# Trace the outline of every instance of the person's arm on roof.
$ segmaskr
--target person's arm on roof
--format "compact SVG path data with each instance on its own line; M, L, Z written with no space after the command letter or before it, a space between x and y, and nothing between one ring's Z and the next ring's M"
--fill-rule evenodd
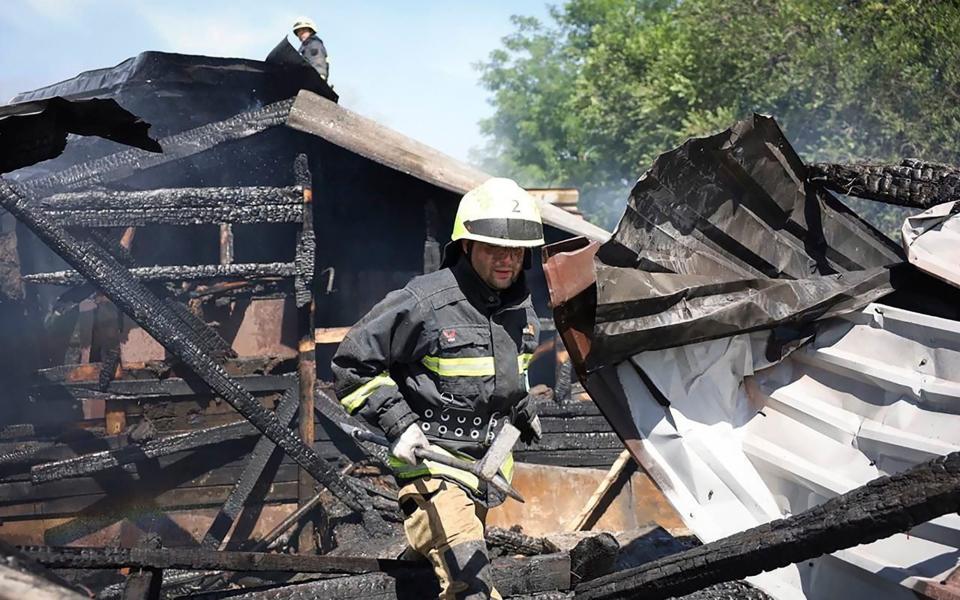
M396 440L412 424L417 423L417 416L409 407L391 376L391 366L400 363L412 363L419 360L417 345L423 326L419 303L408 290L402 289L390 293L357 323L350 330L337 350L331 365L336 381L336 392L344 408L351 414L358 414L372 426L382 430L391 441Z

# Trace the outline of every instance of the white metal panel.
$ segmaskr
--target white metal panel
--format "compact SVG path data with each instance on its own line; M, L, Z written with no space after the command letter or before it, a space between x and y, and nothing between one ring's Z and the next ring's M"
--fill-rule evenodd
M903 246L911 263L935 276L956 286L960 286L960 201L953 201L938 205L919 214L906 218L901 230Z
M818 323L816 337L775 366L767 364L763 352L768 334L761 332L637 355L616 370L629 399L631 412L646 449L662 472L654 475L691 530L708 542L777 518L799 513L878 477L960 449L960 323L873 303L858 313ZM758 577L755 583L776 598L788 598L798 591L806 598L824 600L842 596L847 600L913 597L910 588L923 578L939 578L954 568L960 555L960 516L947 515L902 534ZM671 406L661 407L635 369L640 368Z

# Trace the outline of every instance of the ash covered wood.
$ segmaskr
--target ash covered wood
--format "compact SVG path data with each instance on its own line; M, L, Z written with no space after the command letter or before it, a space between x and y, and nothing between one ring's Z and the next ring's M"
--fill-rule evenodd
M388 573L372 573L363 575L311 581L245 591L228 591L197 595L194 600L218 600L227 598L249 600L304 600L317 598L347 600L419 600L438 596L439 588L432 572L428 567L422 566ZM526 558L499 558L492 561L492 577L499 592L505 597L532 595L548 592L562 592L570 589L570 559L565 552Z
M118 548L24 546L19 551L32 560L47 567L79 569L107 569L129 567L161 569L209 569L239 571L282 571L306 573L351 573L388 572L411 567L410 562L384 559L280 554L253 552L217 551L200 548Z
M485 531L485 538L492 555L499 556L518 555L531 556L558 552L559 548L547 538L528 536L518 529L505 529L497 527L488 527Z
M807 172L808 180L834 191L895 205L925 209L941 203L960 198L960 169L954 166L909 158L902 160L899 165L883 164L847 164L819 163L808 165Z
M295 263L272 262L274 263L239 263L222 265L170 266L137 267L129 269L129 273L138 281L188 281L208 279L238 278L242 279L259 278L283 278L294 277L299 273ZM32 283L56 285L75 285L85 282L86 278L79 271L65 270L53 272L23 275L23 279Z

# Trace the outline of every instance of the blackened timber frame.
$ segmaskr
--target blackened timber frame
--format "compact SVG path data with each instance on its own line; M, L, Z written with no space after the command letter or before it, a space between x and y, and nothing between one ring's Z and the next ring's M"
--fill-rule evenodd
M56 253L99 288L104 294L167 349L189 367L215 391L302 466L316 479L351 509L363 513L368 523L375 528L382 522L365 498L349 487L342 477L318 455L316 451L283 426L275 414L264 407L248 392L242 388L230 377L219 363L211 359L184 329L174 312L138 281L111 255L95 244L77 238L33 208L22 190L4 180L0 182L0 204L29 228Z

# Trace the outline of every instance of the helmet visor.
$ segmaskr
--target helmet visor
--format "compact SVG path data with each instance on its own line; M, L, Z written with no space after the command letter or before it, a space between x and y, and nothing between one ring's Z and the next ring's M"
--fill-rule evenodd
M471 234L501 239L508 241L531 241L543 239L543 232L541 224L534 221L523 219L495 218L464 221L464 228Z

